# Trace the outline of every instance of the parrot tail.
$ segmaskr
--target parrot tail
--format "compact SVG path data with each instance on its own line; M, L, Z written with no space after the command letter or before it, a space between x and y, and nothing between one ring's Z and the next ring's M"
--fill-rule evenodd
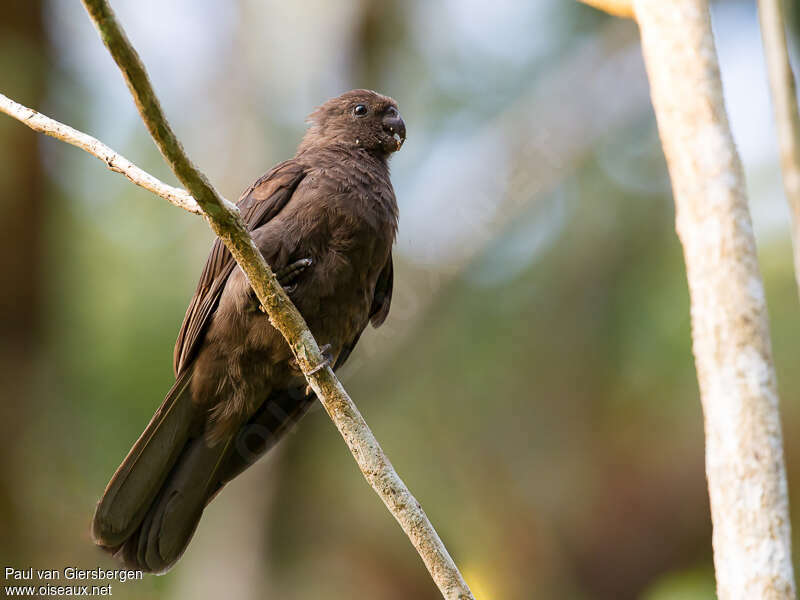
M157 573L166 572L181 557L193 535L205 507L222 487L257 460L300 419L314 401L315 395L299 389L285 390L271 394L249 421L231 439L209 446L206 436L202 434L203 424L190 392L191 369L187 369L176 381L163 403L113 476L96 508L92 531L96 543L122 561L128 568Z
M164 572L179 559L193 533L208 498L208 490L217 466L228 444L222 443L210 448L205 445L203 437L190 438L197 411L192 402L190 390L191 369L187 369L176 381L162 404L113 476L97 506L93 520L92 533L96 544L113 553L129 567L150 572Z
M191 440L186 446L155 499L150 506L139 526L120 547L112 550L117 558L130 568L157 573L166 572L177 562L190 542L205 507L212 496L220 487L216 475L218 468L230 445L230 440L209 447L204 435Z

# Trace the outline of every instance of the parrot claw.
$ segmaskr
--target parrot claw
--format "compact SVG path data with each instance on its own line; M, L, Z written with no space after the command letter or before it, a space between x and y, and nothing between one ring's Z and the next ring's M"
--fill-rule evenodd
M331 346L330 344L326 344L319 348L323 358L322 362L312 369L307 375L313 375L327 366L331 366L334 357L330 354Z
M275 272L277 280L288 294L296 290L297 286L296 280L302 272L313 264L312 258L304 258L293 262L279 270Z
M297 285L296 281L300 274L313 264L312 258L304 258L293 262L279 270L275 271L276 278L287 294L291 294L297 289ZM258 308L262 313L267 314L266 308L258 302Z

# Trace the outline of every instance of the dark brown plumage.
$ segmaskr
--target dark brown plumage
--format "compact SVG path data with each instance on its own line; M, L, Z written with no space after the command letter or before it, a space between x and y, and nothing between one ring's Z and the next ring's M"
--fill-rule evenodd
M269 324L243 274L219 239L214 244L180 330L174 353L175 383L163 403L112 478L96 509L92 528L96 543L114 553L129 567L160 573L169 569L183 553L209 500L229 481L260 457L306 410L315 397L306 393L305 382L283 337ZM310 126L294 158L276 166L247 189L238 204L255 242L299 309L319 343L327 345L335 369L345 362L369 322L378 327L389 313L393 278L391 251L397 225L397 207L387 164L388 156L402 146L406 130L393 99L365 90L353 90L323 104L310 117Z

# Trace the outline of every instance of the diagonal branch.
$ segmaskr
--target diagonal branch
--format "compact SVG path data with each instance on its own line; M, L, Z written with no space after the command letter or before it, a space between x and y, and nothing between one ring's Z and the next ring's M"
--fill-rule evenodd
M204 175L188 158L165 116L141 60L122 29L106 0L83 0L84 5L109 51L122 72L142 118L156 144L178 178L201 208L214 232L225 244L246 276L269 316L271 323L287 340L309 384L338 428L364 476L401 526L419 554L444 597L449 600L468 600L475 599L422 508L397 474L358 410L324 359L316 342L299 312L285 293L248 233L235 206L220 196ZM123 172L123 165L116 161L115 167ZM30 117L22 121L33 127ZM126 167L134 167L127 161Z
M766 62L771 90L778 136L784 188L791 214L794 255L795 277L800 289L800 123L795 82L788 54L787 47L782 0L758 0L759 15Z

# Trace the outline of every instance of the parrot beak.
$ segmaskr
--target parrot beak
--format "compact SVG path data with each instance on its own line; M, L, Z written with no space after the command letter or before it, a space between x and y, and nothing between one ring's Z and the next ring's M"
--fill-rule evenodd
M392 136L395 142L395 146L394 151L400 150L406 138L406 127L404 121L399 115L386 116L383 120L383 129Z

